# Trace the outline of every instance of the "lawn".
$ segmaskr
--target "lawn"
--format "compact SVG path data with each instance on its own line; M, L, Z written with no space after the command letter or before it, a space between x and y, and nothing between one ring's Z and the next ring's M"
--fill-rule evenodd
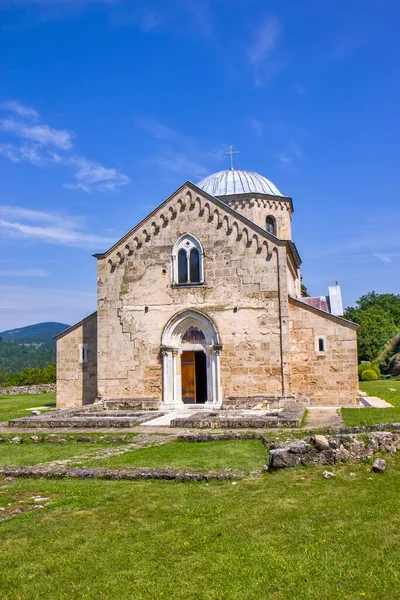
M27 394L12 396L0 396L0 422L16 418L30 416L29 408L35 409L33 408L44 406L51 408L55 406L56 398L55 391L46 393L31 395L33 394Z
M398 566L400 558L400 457L389 459L386 475L370 474L367 465L334 467L339 476L334 480L324 480L320 466L287 470L233 483L119 482L91 480L15 480L0 487L0 504L21 507L27 505L27 511L0 524L0 597L5 599L98 600L207 600L261 600L354 600L362 598L392 600L399 597L400 581ZM28 510L34 494L47 498L42 510ZM201 444L193 444L200 452Z
M367 426L381 424L400 423L400 407L388 408L378 409L380 408L370 408L367 407L363 408L342 408L342 416L346 425L351 427L356 426Z
M220 441L200 443L173 441L163 445L140 449L117 456L106 458L89 464L93 466L110 467L180 467L198 469L204 468L208 469L215 468L230 468L243 469L247 471L262 469L266 462L267 453L260 440L242 440L240 441Z
M390 380L376 380L378 381L364 382L360 382L360 390L364 391L370 396L376 396L381 398L392 404L394 406L400 407L400 381ZM390 391L389 388L393 389L396 391Z
M342 408L342 416L346 425L351 426L364 426L389 423L400 423L400 381L386 380L379 380L368 382L360 382L360 389L365 392L370 396L376 396L381 398L392 404L394 408L379 409L377 408Z
M61 460L67 458L81 455L87 452L93 452L110 446L107 444L78 443L71 442L66 444L50 443L41 443L35 444L31 443L15 444L10 444L0 443L0 466L35 465L56 460Z

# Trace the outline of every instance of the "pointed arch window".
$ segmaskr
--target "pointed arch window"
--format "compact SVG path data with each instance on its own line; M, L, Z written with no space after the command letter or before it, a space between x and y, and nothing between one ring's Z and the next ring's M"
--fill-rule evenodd
M193 236L188 234L181 237L174 246L172 254L172 272L174 285L197 285L203 283L203 251L200 242Z
M266 219L266 231L276 236L276 221L274 217L270 216L269 215Z

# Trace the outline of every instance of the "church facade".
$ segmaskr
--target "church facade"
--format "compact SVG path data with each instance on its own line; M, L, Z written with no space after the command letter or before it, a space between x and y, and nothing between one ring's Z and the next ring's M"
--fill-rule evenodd
M284 195L267 179L253 172L231 169L208 177L196 185L188 181L104 254L97 254L97 311L57 336L57 407L79 406L101 399L144 409L175 409L187 404L205 405L211 408L250 408L265 400L273 407L300 400L309 404L340 405L354 404L358 388L356 325L341 318L340 290L334 285L327 297L303 298L301 294L300 257L291 238L292 200Z

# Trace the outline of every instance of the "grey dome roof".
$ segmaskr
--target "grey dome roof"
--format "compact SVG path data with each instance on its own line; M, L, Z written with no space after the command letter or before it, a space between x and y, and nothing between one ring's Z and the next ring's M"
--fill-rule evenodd
M213 196L221 196L253 193L277 196L283 196L273 183L263 176L257 173L250 171L232 169L218 172L207 177L198 182L197 186Z

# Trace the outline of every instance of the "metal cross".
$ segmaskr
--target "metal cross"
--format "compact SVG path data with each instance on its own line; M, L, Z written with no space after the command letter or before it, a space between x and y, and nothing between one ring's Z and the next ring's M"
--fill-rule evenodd
M233 151L232 146L230 146L230 150L228 152L224 152L224 155L229 155L230 157L230 170L233 170L233 161L232 156L235 154L239 154L239 151Z

